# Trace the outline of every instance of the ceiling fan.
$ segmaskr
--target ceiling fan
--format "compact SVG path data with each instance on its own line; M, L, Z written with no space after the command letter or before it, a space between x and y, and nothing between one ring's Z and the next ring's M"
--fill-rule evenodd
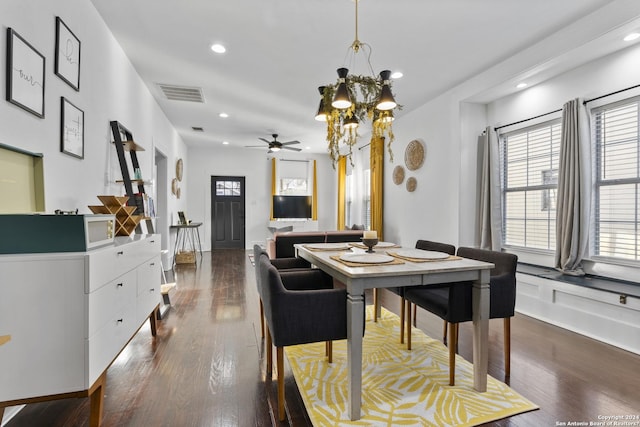
M300 142L296 140L285 142L281 142L277 140L278 134L272 134L273 139L274 140L270 141L262 137L258 138L268 144L269 151L267 152L270 153L280 151L281 149L285 149L295 151L301 151L301 148L289 147L289 145L300 144ZM262 147L260 144L255 146L245 146L248 147Z

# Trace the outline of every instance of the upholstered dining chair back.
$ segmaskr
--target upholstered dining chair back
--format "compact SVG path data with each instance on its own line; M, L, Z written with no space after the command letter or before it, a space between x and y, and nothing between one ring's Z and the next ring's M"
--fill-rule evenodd
M261 257L260 262L261 285L263 290L263 300L265 315L272 339L273 344L278 347L308 343L343 339L347 338L346 309L346 289L326 289L288 290L283 282L283 278L293 288L300 288L301 282L310 288L315 281L317 287L321 287L326 281L326 274L319 270L298 271L281 274L265 257Z
M518 258L516 255L508 253L467 247L459 247L457 255L463 257L495 264L490 273L490 318L502 318L513 317L515 313L516 291L516 273Z
M425 240L417 240L415 246L416 250L417 249L432 251L442 252L446 253L450 255L454 255L456 250L455 246L449 244L431 241Z

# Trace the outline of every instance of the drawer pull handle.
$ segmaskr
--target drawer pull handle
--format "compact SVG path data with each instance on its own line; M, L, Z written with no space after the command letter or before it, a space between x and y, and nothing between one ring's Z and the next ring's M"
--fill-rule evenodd
M118 250L117 255L124 255L124 251L119 251Z
M150 240L150 243L155 243L155 240Z
M117 287L123 287L123 283L119 283L118 282Z
M155 288L150 288L150 292L155 292Z
M151 265L149 266L155 266L155 263L153 262L149 264Z
M118 318L117 323L122 323L123 321L122 317L121 319L119 319Z

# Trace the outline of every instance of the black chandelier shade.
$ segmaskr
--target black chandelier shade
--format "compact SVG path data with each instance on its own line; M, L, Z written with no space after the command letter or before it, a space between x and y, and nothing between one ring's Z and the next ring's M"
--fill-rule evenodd
M352 105L352 101L350 98L346 83L346 79L349 70L346 68L337 68L338 80L338 86L335 93L334 98L332 102L332 107L339 109L344 109L348 108Z

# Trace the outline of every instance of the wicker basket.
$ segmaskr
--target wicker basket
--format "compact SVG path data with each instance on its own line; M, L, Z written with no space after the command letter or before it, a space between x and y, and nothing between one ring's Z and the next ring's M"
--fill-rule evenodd
M176 254L176 258L175 260L176 264L192 264L196 262L195 251L181 251Z

